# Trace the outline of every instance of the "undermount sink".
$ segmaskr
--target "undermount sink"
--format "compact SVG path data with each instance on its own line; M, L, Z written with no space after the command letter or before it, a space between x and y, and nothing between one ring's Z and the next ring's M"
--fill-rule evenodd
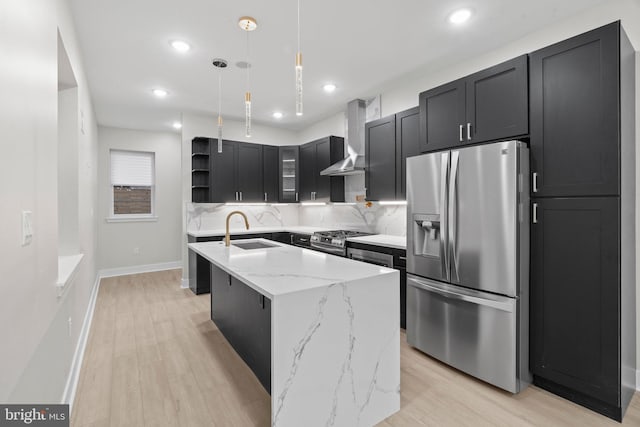
M279 247L279 245L273 244L258 241L255 241L251 242L232 242L231 245L238 247L245 250L257 249L261 249L275 247Z

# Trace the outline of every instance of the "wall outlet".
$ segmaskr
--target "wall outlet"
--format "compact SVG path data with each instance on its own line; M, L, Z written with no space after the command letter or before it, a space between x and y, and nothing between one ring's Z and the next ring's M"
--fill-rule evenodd
M28 246L32 241L33 237L33 233L32 212L30 211L22 211L22 246Z
M134 247L133 250L134 255L138 255L140 254L140 250L139 247Z

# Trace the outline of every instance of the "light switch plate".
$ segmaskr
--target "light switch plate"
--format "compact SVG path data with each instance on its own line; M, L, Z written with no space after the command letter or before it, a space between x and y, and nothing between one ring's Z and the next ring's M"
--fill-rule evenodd
M33 236L32 211L22 211L22 247L30 244L32 240Z

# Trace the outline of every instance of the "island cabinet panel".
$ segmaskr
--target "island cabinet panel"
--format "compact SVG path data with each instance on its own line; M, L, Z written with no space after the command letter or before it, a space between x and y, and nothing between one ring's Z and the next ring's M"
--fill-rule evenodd
M211 264L211 318L230 344L238 354L252 370L265 389L270 393L271 387L271 300L221 269Z

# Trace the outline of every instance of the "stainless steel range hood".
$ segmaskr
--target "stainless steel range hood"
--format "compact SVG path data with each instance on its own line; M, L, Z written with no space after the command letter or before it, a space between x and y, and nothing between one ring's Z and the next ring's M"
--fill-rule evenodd
M364 100L357 99L348 103L347 110L347 136L346 141L347 155L344 159L337 162L320 172L321 175L337 176L354 175L364 173L365 163L364 150L365 140L366 105Z

